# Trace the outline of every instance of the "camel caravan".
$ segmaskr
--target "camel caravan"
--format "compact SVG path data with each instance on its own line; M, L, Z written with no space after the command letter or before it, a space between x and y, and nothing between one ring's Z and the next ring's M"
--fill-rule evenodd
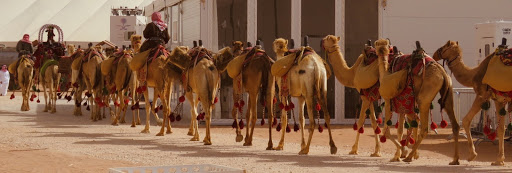
M454 155L450 165L459 165L458 139L460 126L454 112L452 80L443 67L447 65L458 81L465 86L472 87L477 94L471 109L464 118L462 125L468 137L469 162L477 157L470 130L470 123L480 109L488 111L490 107L490 99L494 100L498 116L498 126L493 130L487 123L483 131L491 141L498 137L499 143L498 160L491 165L504 165L504 130L512 130L512 119L504 120L512 110L512 86L504 73L512 75L512 49L507 48L505 39L497 49L475 68L469 68L464 63L458 41L449 41L435 52L432 57L423 50L420 43L416 41L416 48L411 54L404 54L386 38L365 44L353 66L347 64L340 47L340 37L329 35L322 39L322 48L326 54L322 58L308 43L308 38L304 37L304 45L295 48L292 41L281 38L275 39L272 48L277 57L270 57L257 40L255 45L234 41L232 45L216 51L206 49L200 40L193 43L193 47L179 46L169 50L160 44L148 47L141 42L142 36L132 34L130 47L119 48L107 41L84 49L63 43L62 30L56 25L48 24L41 27L39 39L32 43L37 49L34 54L26 53L9 66L9 71L15 75L17 84L21 87L23 99L21 111L29 111L29 101L39 100L39 92L43 92L45 100L44 112L56 113L57 100L62 98L75 103L74 115L82 116L82 106L89 112L91 121L110 119L113 126L127 122L125 116L128 110L132 110L131 128L141 124L139 111L144 101L146 120L141 133L150 133L151 114L161 127L157 137L172 133L171 123L182 119L185 100L191 105L189 135L192 141L199 141L199 121L205 121L206 132L202 142L206 145L212 145L214 141L211 136L213 106L219 101L220 75L226 71L233 81L232 127L237 130L234 135L236 143L244 141L243 146L252 146L254 129L257 124L267 125L269 132L267 150L283 150L285 135L292 130L302 134L300 155L308 155L313 135L317 129L321 134L326 127L329 134L330 154L338 153L330 122L331 113L327 108L327 81L332 74L344 86L357 89L361 98L359 117L352 126L357 136L349 154L357 155L360 135L365 131L364 123L367 116L371 122L371 130L375 135L375 148L370 157L381 157L381 146L389 140L396 146L396 151L390 161L395 162L399 161L410 162L419 158L419 147L429 131L438 128L437 122L432 121L434 99L439 92L441 97L437 102L450 121L454 139ZM181 85L184 93L179 93L178 104L171 108L171 94L175 85ZM273 145L272 133L275 128L280 134L280 140L277 146ZM245 92L249 96L245 116L243 109L246 105L243 99ZM448 124L441 113L442 120L439 125L444 129ZM149 87L154 89L153 100L149 100ZM390 133L393 126L398 129L396 136ZM298 124L292 111L298 109ZM296 107L291 100L292 96L299 101ZM292 114L293 124L289 123L288 112ZM392 122L394 112L398 117L398 122ZM320 114L324 119L326 124L320 124ZM42 35L46 32L48 37L45 43ZM60 39L55 41L55 28ZM245 139L241 132L246 127ZM257 111L258 103L263 110ZM257 123L259 112L262 119ZM11 99L16 98L13 91ZM441 64L439 60L447 62Z

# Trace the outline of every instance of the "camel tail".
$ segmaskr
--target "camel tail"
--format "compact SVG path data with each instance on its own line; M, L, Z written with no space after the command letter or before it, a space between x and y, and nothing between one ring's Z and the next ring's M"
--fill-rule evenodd
M217 79L216 79L218 74L217 73L213 73L215 68L214 66L210 66L209 69L210 71L211 69L212 73L206 73L205 78L206 76L206 81L208 93L207 92L208 98L209 103L210 105L208 106L212 106L214 105L215 91L217 87L216 84Z
M440 105L441 110L447 108L447 107L451 107L453 109L454 102L453 101L453 88L450 77L445 73L442 73L444 79L443 84L439 92L441 96L441 97L438 101L438 102Z

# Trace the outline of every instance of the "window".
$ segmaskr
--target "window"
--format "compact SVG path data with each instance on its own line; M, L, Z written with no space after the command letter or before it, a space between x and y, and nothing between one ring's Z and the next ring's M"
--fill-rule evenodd
M171 35L172 43L178 43L180 39L180 34L179 20L181 16L179 14L179 6L177 5L175 5L171 7Z

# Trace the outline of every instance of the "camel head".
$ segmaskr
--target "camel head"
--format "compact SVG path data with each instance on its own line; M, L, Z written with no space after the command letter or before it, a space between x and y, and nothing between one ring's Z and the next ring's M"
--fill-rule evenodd
M242 53L243 51L243 46L244 46L243 42L239 41L235 41L232 43L233 51L232 49L233 54L238 54L238 55Z
M323 48L329 52L333 52L339 49L339 45L338 42L339 42L341 38L333 35L328 35L322 39L322 42Z
M273 49L275 53L279 55L280 54L285 54L283 53L288 52L288 40L281 38L276 39L273 43Z
M66 47L69 55L71 55L75 53L75 46L72 44L68 44Z
M131 35L130 40L132 44L133 45L141 43L142 36L140 35Z
M220 73L226 70L227 66L230 61L234 59L234 56L232 52L230 47L226 47L218 51L220 52L218 53L213 56L214 62L216 67Z
M187 68L191 66L193 62L192 61L192 57L188 55L189 49L187 46L179 46L175 48L174 48L170 55L167 59L168 63L171 63L182 69L183 69Z
M389 40L385 39L380 39L376 41L375 42L375 46L376 52L379 57L386 57L388 56L390 52L389 45Z
M454 58L460 56L462 53L462 51L458 44L458 42L449 40L446 44L441 47L434 53L433 58L437 61L442 59L445 60L449 60L450 58Z

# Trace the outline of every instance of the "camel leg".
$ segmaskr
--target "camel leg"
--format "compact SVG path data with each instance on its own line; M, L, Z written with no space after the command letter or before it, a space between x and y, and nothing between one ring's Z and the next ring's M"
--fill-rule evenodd
M304 129L305 123L304 111L305 102L305 98L301 97L297 97L298 99L299 118L299 124L301 136L301 150L305 148L306 146L305 138L304 137L305 133Z
M308 113L309 121L310 121L309 128L309 135L308 140L306 144L305 148L301 149L301 150L299 153L299 155L307 155L309 152L310 145L315 128L315 124L316 125L314 116L313 111L313 98L312 96L313 94L306 96L306 104ZM311 93L310 91L309 93Z
M464 118L462 124L467 136L469 152L468 162L473 160L477 157L477 153L476 153L474 144L472 139L471 130L471 123L475 115L481 110L481 106L484 102L488 100L487 98L483 98L479 96L477 96L473 102L472 106Z
M156 135L159 136L164 136L164 132L166 127L167 127L169 134L170 132L170 123L168 119L167 113L168 109L168 104L167 93L166 95L167 90L165 88L164 91L160 91L161 95L160 99L164 108L163 113L163 124L162 124L160 132Z
M151 105L151 109L155 118L157 122L157 125L161 126L163 122L163 119L159 118L157 112L155 110L157 107L158 109L157 105L157 101L159 97L160 91L161 90L156 88L158 87L154 87L154 91L153 104ZM160 99L162 102L163 103L162 99Z
M205 101L201 102L203 103L201 104L206 106L202 109L205 109L205 113L206 113L205 117L206 121L206 134L204 140L203 139L204 145L212 145L211 138L211 130L210 132L211 125L211 121L212 105L209 104L211 103L208 103L211 100L206 99L207 98L209 98L207 97L205 99ZM208 102L206 101L207 100L208 100ZM196 128L197 130L197 127Z
M394 136L391 135L390 130L393 126L388 126L387 124L388 120L390 120L393 114L390 109L391 109L391 103L389 99L385 99L385 123L384 130L385 128L384 135L385 137L392 142L396 147L396 151L393 157L390 161L391 162L396 162L400 161L401 151L401 144L396 140Z
M495 102L496 113L495 113L498 120L498 125L496 129L497 131L497 135L499 142L499 150L497 160L490 165L497 166L504 166L505 155L504 154L504 145L505 125L505 118L504 114L503 116L499 114L499 111L505 107L505 103L497 100Z
M407 117L409 123L411 123L414 119L415 117L416 119L417 115L413 113L414 114L405 114L405 117ZM414 139L418 139L418 128L412 128L412 138ZM402 155L403 157L401 158L405 158L407 155L407 147L403 147L403 151ZM416 159L420 158L419 157L419 151L416 151L416 152L413 158ZM404 153L405 151L405 155Z
M361 97L362 101L361 109L360 112L359 119L357 123L357 129L362 128L363 128L366 117L365 111L368 109L370 104L371 104L367 98L365 97ZM360 134L356 129L356 140L353 146L352 145L352 150L348 153L351 155L357 155L358 153L358 145Z
M374 157L381 157L380 148L380 139L379 134L375 134L375 143L376 143L375 147L375 151L369 156ZM373 104L371 104L370 107L370 115L369 115L371 122L373 131L375 132L375 130L378 126L376 119L375 112Z
M324 89L326 90L320 91L319 90L320 95L318 99L319 104L321 105L321 109L323 110L324 118L325 122L326 122L329 134L329 138L330 152L332 154L336 154L337 152L337 148L335 144L332 136L330 120L330 114L328 110L327 103L327 96L326 98L327 92L325 87ZM375 125L375 117L373 114L373 125ZM376 135L377 136L376 140L378 146L379 143L378 142L379 140L378 135ZM371 110L373 113L373 106L371 106ZM376 148L376 154L378 150L379 151L380 150ZM378 153L380 157L380 152L378 152ZM309 143L311 140L312 139L309 139ZM309 151L309 146L308 149Z
M271 87L272 87L272 90L267 89L266 104L266 110L268 119L269 133L269 138L268 145L266 149L267 150L271 150L273 149L272 134L273 115L273 103L274 93L273 86L274 88L274 82L271 82L273 83L268 86ZM264 118L263 116L262 118ZM264 113L265 115L265 112Z
M256 122L257 118L257 102L258 94L256 93L251 93L249 96L249 108L247 112L250 110L249 116L250 118L251 123L250 124L248 120L247 126L248 125L247 129L251 128L250 129L250 136L246 136L246 140L244 146L252 146L253 135Z
M60 77L61 79L61 74L59 73L55 74L57 75L56 79L54 81L54 85L53 89L56 91L57 91L59 87ZM57 112L56 111L56 104L57 96L56 92L51 92L52 96L53 105L52 112L53 113ZM56 72L58 70L57 68Z
M238 107L237 109L234 105L231 112L235 123L236 123L236 142L241 142L243 139L243 135L241 134L241 130L238 123ZM233 92L233 100L237 102L240 98L239 99L239 95L236 91L236 89L235 87L238 85L234 84L233 83L234 88Z
M43 111L44 112L48 112L49 108L48 95L47 91L46 90L46 82L43 81L43 85L42 85L45 101L45 107Z
M49 96L49 101L48 99L49 105L49 109L50 113L54 113L56 112L55 107L55 105L53 101L54 89L54 85L55 85L53 80L53 76L50 76L48 77L50 81L49 82L49 94L48 92Z
M459 160L459 135L460 127L457 119L454 112L453 97L451 97L449 96L446 103L445 108L444 108L447 113L448 117L449 117L452 128L452 133L454 140L454 152L453 161L448 164L451 165L460 165ZM451 89L449 94L453 94L452 93ZM428 119L428 115L427 118ZM428 120L427 121L428 124Z
M252 96L249 92L248 104L247 109L245 115L246 121L246 132L245 141L243 145L244 146L252 146L248 143L252 142L250 140L251 135L250 129L251 131L252 115L252 111L253 113L252 106L254 104L256 104L255 101L254 102Z
M199 136L197 126L198 128L198 123L196 118L197 116L197 107L198 101L194 100L194 98L192 92L186 92L186 94L185 95L191 106L191 111L190 109L191 115L191 126L193 129L193 137L189 140L192 141L199 141Z
M168 118L169 117L168 116L172 111L171 107L170 106L171 100L171 96L173 83L172 82L167 85L170 85L166 87L165 93L165 97L166 103L164 105L164 116ZM167 129L166 133L169 134L173 133L172 132L171 127L171 123L169 119L168 119L167 124Z
M120 100L119 107L118 107L114 105L114 109L116 110L115 113L114 117L112 121L113 121L111 125L118 126L119 124L119 120L121 119L121 123L123 118L124 119L124 118L125 117L121 118L120 117L121 111L117 110L118 108L121 109L123 107L124 103L123 99L122 98L122 94L115 96L114 98L113 96L114 104L118 99Z
M405 114L400 113L398 116L398 121L397 136L397 140L400 141L402 140L404 136L403 135L405 119ZM400 158L404 158L408 155L408 151L406 146L400 146L401 150L401 154Z
M150 129L149 126L150 122L151 106L149 102L149 93L147 89L143 94L144 94L145 101L146 117L146 121L145 128L140 132L143 133L150 133Z
M117 111L121 112L120 123L126 123L126 112L127 104L125 104L125 99L128 99L127 96L123 95L125 94L123 93L128 91L128 89L123 90L119 91L119 93L117 97L119 97L120 103L120 105L118 109L114 106L115 111L116 109L116 113L117 115Z
M284 109L283 109L279 112L281 112L281 118L280 116L281 124L281 137L280 141L278 145L274 150L283 150L285 137L285 132L286 130L284 129L288 123L287 122L287 111ZM280 100L282 102L287 99L285 97L281 97ZM286 103L282 103L284 104L288 104L287 101Z

